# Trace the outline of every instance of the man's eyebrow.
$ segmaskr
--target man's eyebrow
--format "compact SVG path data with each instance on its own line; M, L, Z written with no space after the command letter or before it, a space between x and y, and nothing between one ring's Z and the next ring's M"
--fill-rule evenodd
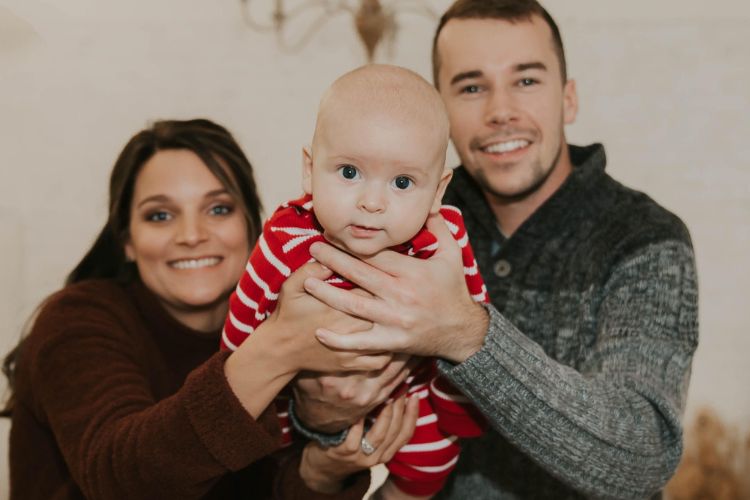
M545 64L541 62L529 62L527 63L521 63L516 65L514 69L515 72L521 72L532 69L537 69L545 71L548 69Z
M449 85L453 85L463 80L479 78L484 75L481 70L477 70L470 71L459 73L452 78Z

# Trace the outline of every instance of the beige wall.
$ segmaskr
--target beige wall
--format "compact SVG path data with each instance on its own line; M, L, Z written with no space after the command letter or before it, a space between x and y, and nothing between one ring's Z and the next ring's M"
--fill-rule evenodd
M107 175L118 151L132 133L154 118L208 116L232 128L254 164L267 208L299 192L300 146L309 140L319 94L334 77L364 61L347 17L335 17L300 53L289 55L277 49L273 37L252 32L243 25L239 0L131 0L126 2L71 0L64 2L14 0L0 2L0 235L0 351L13 346L25 318L43 297L54 290L91 241L105 217ZM745 304L750 294L750 172L746 139L750 130L750 65L748 59L750 13L744 0L710 2L660 1L549 0L546 5L559 20L567 47L571 75L578 80L581 110L577 123L569 128L569 138L577 143L605 142L612 174L625 183L644 191L680 215L692 230L699 268L701 292L701 344L695 362L688 412L707 402L732 422L750 422L750 395L745 359L750 353L750 309ZM429 48L434 21L411 16L400 17L401 31L391 57L381 53L379 60L408 66L429 77ZM0 499L6 494L5 459L7 423L0 424ZM433 0L436 10L442 10L449 1Z

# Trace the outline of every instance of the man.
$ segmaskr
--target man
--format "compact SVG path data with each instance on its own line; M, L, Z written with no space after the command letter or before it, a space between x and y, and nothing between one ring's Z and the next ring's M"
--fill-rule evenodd
M596 497L643 498L658 493L673 473L682 452L681 418L697 336L697 287L693 253L688 232L680 220L645 195L624 187L604 173L605 157L602 146L574 147L565 142L564 125L574 121L577 109L575 82L567 79L563 47L556 24L539 4L531 0L459 0L443 15L435 37L433 61L435 80L451 119L451 136L461 160L443 201L460 207L493 305L485 309L469 300L456 250L440 220L430 220L427 227L438 235L441 247L432 259L418 262L386 251L362 263L324 244L312 248L315 259L373 293L371 298L335 289L314 278L305 281L307 291L333 307L373 322L372 330L348 335L319 330L319 340L330 347L368 351L391 351L438 357L441 372L481 410L492 426L482 438L466 441L457 469L440 498L555 498Z

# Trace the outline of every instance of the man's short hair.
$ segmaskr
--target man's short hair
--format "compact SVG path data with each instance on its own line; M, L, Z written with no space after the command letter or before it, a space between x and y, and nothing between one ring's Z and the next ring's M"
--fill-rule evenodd
M538 16L544 20L552 31L553 45L559 61L563 84L567 81L567 71L563 43L558 26L544 7L535 0L456 0L441 17L433 39L432 58L433 76L435 87L439 86L438 76L440 67L440 60L437 48L438 37L446 23L452 19L496 19L515 23L521 21L530 21L534 16Z

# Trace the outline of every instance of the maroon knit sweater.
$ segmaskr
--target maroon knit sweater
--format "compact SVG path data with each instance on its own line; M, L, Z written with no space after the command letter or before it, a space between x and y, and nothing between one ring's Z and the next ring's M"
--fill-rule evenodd
M274 411L266 411L257 421L248 415L227 384L222 366L229 353L216 353L220 332L208 334L191 330L170 317L155 298L141 283L123 287L109 281L88 281L67 287L50 298L44 305L24 345L18 363L10 443L11 499L129 499L260 498L295 499L333 498L307 489L298 474L299 449L276 452L281 435ZM368 472L355 475L349 488L335 498L362 498L368 484Z

